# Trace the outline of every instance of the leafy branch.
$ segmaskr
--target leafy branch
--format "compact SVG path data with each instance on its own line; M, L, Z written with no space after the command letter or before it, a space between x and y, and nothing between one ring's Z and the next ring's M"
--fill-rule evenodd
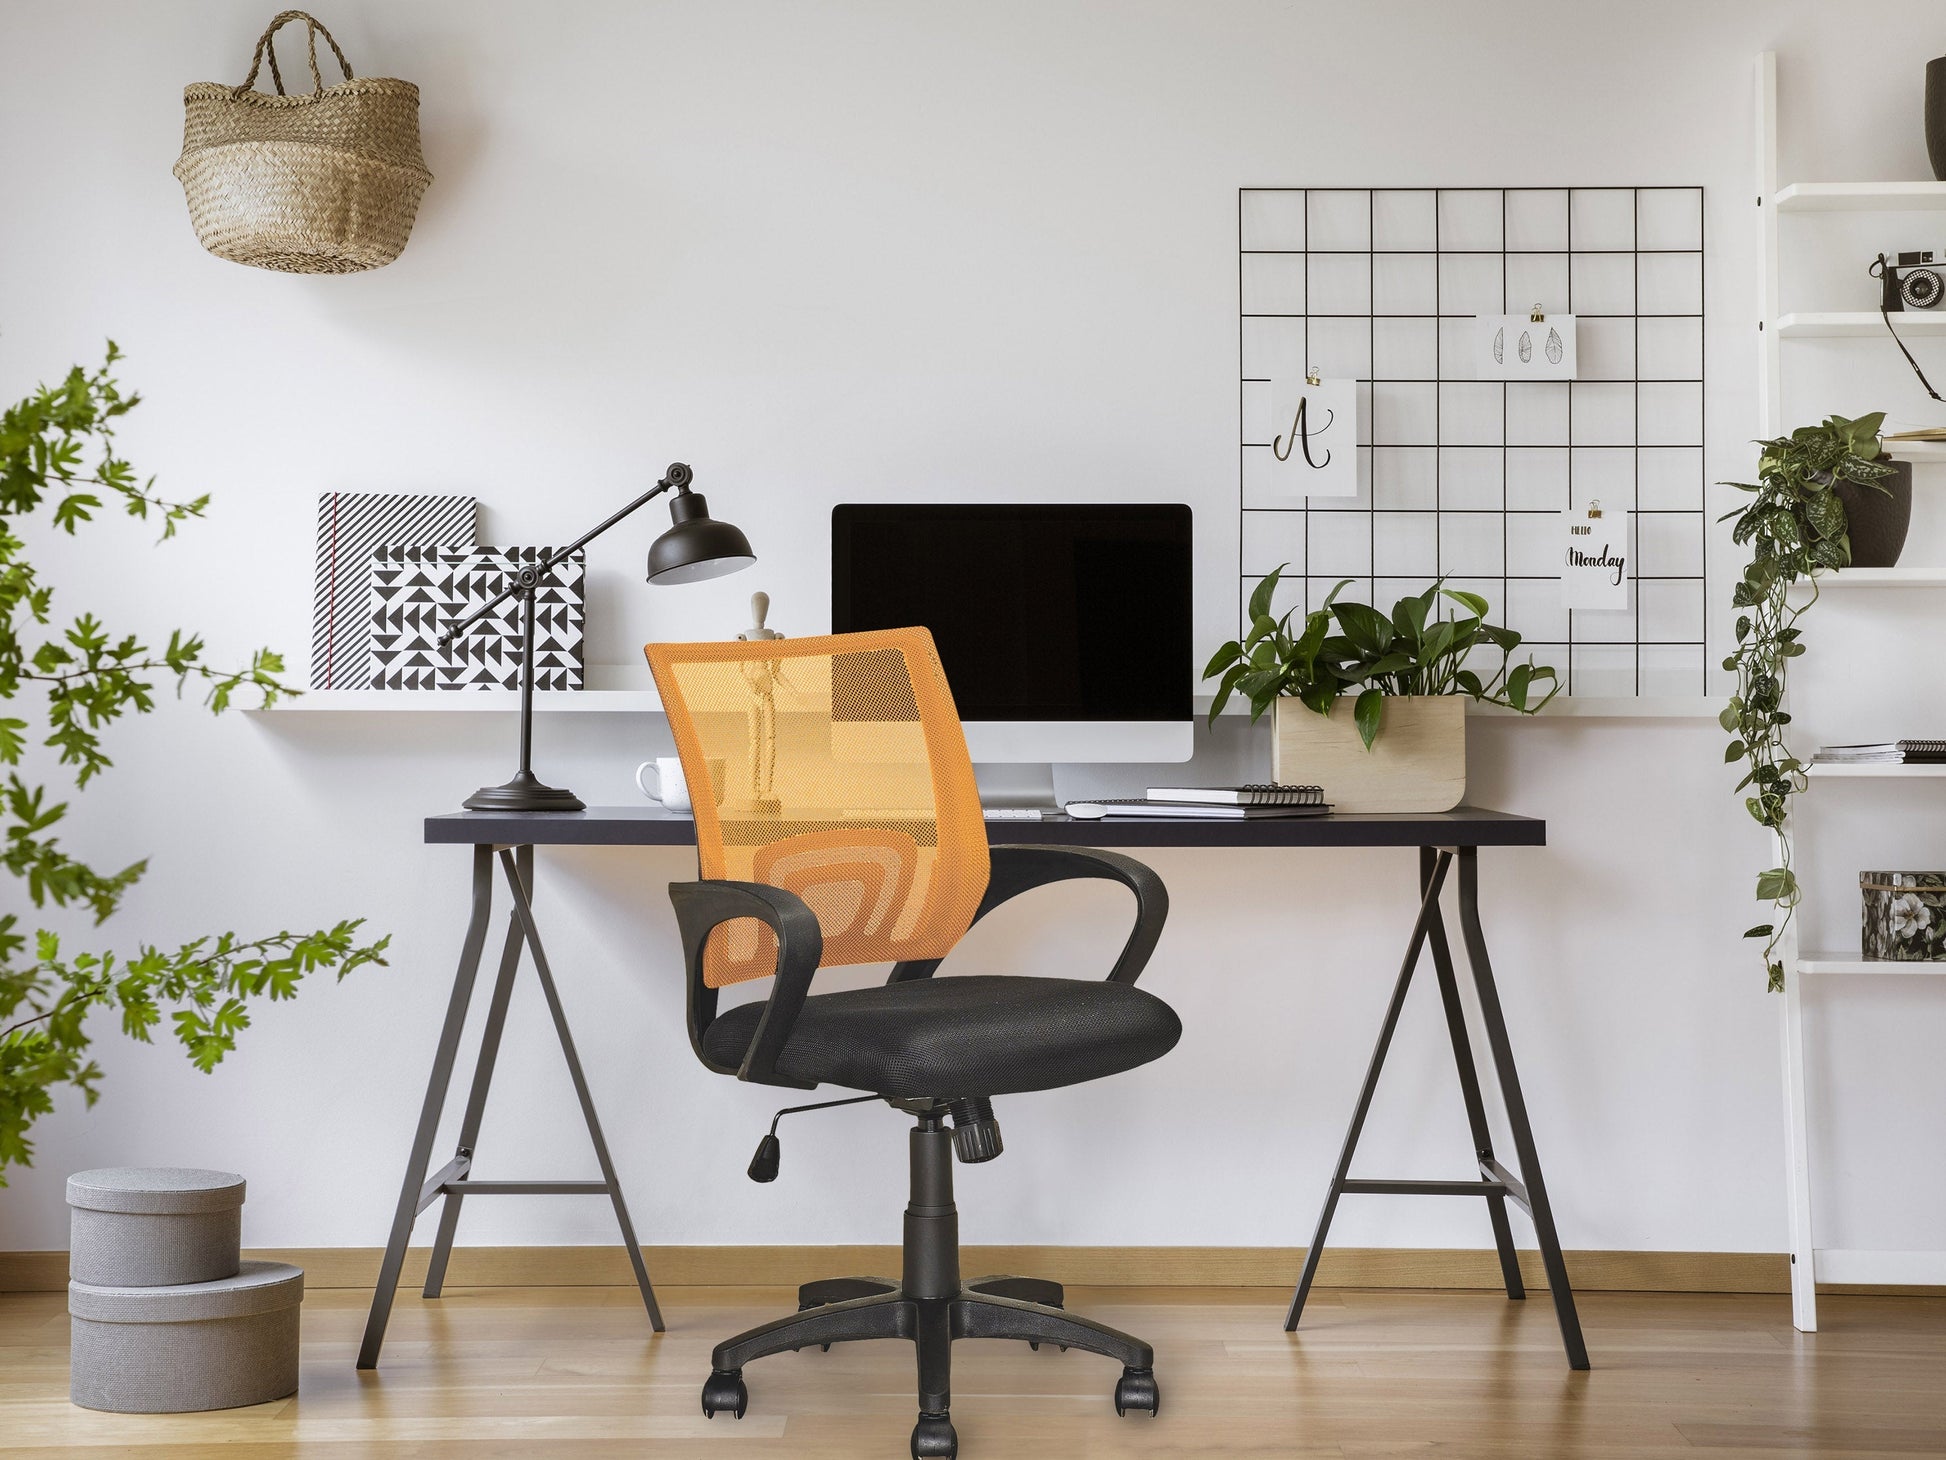
M53 588L42 582L13 524L37 514L70 535L115 499L130 517L159 520L166 541L184 521L204 517L208 496L180 503L160 496L113 448L114 424L141 399L122 392L111 371L121 354L111 340L103 366L91 372L79 367L0 413L0 697L11 705L29 687L40 703L0 717L0 766L19 767L32 739L55 752L80 789L111 766L101 732L125 715L151 712L158 678L173 678L178 696L192 680L204 686L204 703L219 714L246 693L263 705L299 692L281 682L282 658L260 648L243 668L223 669L205 663L202 637L176 629L159 651L85 613L53 632ZM31 1161L30 1126L53 1109L53 1089L69 1085L94 1104L102 1071L90 1057L86 1020L97 1009L116 1008L124 1034L146 1042L163 1019L196 1067L208 1073L235 1045L254 999L291 999L305 975L329 968L339 977L382 958L390 939L360 944L361 920L344 920L325 930L244 938L233 932L205 935L168 950L143 942L130 957L106 949L63 957L59 938L48 929L33 933L33 959L21 962L30 940L12 913L0 917L0 1168ZM54 834L69 808L11 768L0 786L0 867L20 884L34 907L85 907L97 926L108 919L148 869L146 859L107 873L65 853Z

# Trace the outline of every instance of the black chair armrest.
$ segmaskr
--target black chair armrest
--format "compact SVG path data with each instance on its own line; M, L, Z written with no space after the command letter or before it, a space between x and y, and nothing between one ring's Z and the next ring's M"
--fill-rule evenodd
M1129 937L1107 978L1111 981L1134 983L1148 962L1164 926L1168 911L1168 895L1162 880L1150 868L1135 859L1103 849L1054 846L1006 845L991 847L989 885L972 921L976 922L994 908L1027 890L1061 881L1080 878L1097 878L1119 882L1135 893L1136 919ZM887 983L929 978L944 959L905 961L894 966Z
M737 1076L744 1081L802 1089L817 1087L779 1075L776 1065L795 1025L822 957L822 934L815 915L798 895L773 885L729 880L701 880L668 885L683 944L686 969L692 991L702 990L704 949L709 934L721 924L740 918L756 918L771 928L779 945L773 989Z

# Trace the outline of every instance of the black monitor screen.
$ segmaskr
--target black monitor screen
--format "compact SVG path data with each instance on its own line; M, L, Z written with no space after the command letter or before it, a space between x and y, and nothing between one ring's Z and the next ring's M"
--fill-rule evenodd
M1193 717L1191 510L1187 505L859 505L840 505L833 510L832 626L838 633L920 625L932 631L961 717L968 720L1187 720Z

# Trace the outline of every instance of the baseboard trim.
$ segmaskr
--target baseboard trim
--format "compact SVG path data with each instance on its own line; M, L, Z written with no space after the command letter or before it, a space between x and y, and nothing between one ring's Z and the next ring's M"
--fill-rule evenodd
M1304 1254L1303 1248L968 1246L962 1257L966 1272L1007 1271L1029 1273L1080 1286L1198 1286L1288 1288L1295 1283ZM644 1249L651 1274L663 1286L790 1286L819 1276L898 1272L899 1250L893 1246L666 1246ZM1575 1288L1585 1291L1787 1293L1789 1261L1784 1254L1583 1250L1565 1254ZM457 1247L448 1271L449 1287L624 1286L633 1279L621 1248L609 1246ZM1317 1282L1326 1287L1488 1289L1500 1286L1497 1259L1488 1249L1346 1248L1328 1249ZM304 1268L310 1288L370 1288L376 1280L381 1254L377 1248L252 1249L248 1256L291 1262ZM59 1291L68 1282L65 1251L0 1253L0 1292ZM1937 1293L1935 1287L1820 1284L1820 1291L1881 1294ZM405 1264L404 1285L422 1283L429 1250L413 1247ZM1531 1288L1546 1288L1537 1252L1521 1252L1523 1272Z

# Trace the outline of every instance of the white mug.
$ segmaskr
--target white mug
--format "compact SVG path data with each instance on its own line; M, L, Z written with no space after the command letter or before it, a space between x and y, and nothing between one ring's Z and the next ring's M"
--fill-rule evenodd
M679 756L664 756L640 763L635 772L636 783L645 796L664 805L668 810L678 813L692 813L693 803ZM725 761L713 758L706 761L712 782L713 799L720 804L725 773Z
M635 777L638 787L647 798L659 802L672 812L690 812L693 808L679 757L667 756L643 762L636 768Z

